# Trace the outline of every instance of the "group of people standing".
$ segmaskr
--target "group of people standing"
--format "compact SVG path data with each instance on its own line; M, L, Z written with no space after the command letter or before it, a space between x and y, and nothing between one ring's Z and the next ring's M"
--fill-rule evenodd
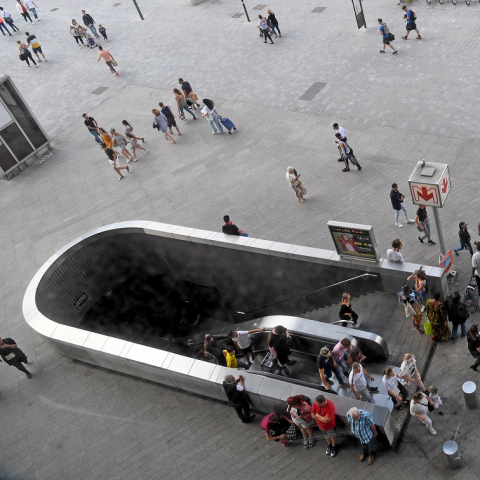
M37 5L31 0L16 0L16 10L21 14L27 24L29 21L32 25L34 23L30 15L31 12L34 16L36 23L40 21L37 11ZM13 32L19 32L19 28L15 25L14 21L10 12L2 7L0 7L0 30L4 36L7 35L12 36L7 26L7 25L11 28Z
M267 43L267 39L269 39L271 44L275 44L272 39L271 34L275 34L275 38L282 37L278 21L273 11L269 9L268 12L268 16L264 17L259 14L258 17L259 18L257 27L260 32L260 37L264 37L264 43Z

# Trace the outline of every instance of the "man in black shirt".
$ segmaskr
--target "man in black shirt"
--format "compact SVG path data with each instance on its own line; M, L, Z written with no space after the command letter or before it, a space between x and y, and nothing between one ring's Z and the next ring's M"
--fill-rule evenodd
M226 375L224 379L223 385L225 393L236 412L242 423L247 423L256 416L250 413L250 408L248 402L248 397L245 391L244 379L241 374L236 380L233 375Z
M167 125L171 134L173 134L172 127L175 127L179 135L181 136L181 133L178 126L177 126L173 112L172 112L170 107L165 105L161 102L159 102L159 106L161 107L161 112L165 115L166 119Z
M84 23L91 31L96 38L100 37L97 33L94 20L89 14L87 14L85 10L82 10L82 18Z
M417 239L422 243L424 243L424 239L428 237L428 243L435 246L435 242L430 239L430 229L429 220L425 205L419 205L419 206L415 220L415 222L420 230L423 232L423 236L418 236Z
M3 361L9 365L12 366L25 373L27 378L31 379L32 375L28 370L26 370L22 363L28 364L28 360L26 356L23 351L19 349L15 341L11 338L6 338L4 339L0 338L0 355Z
M340 370L328 346L326 346L321 349L319 354L317 357L317 364L319 371L320 378L326 390L330 390L330 386L334 383L329 380L334 373L341 387L349 387L349 384L345 382L341 375Z
M222 231L224 234L241 236L248 237L247 233L241 230L239 230L237 226L231 222L229 216L225 215L223 219L225 223L222 227Z
M121 170L126 169L128 173L129 172L130 172L129 166L123 167L121 167L119 162L118 160L118 156L117 152L110 148L107 148L106 144L102 142L100 146L100 147L106 154L109 159L110 164L119 175L118 181L125 179L121 172Z
M179 78L179 82L181 86L181 88L184 93L184 98L189 99L199 108L201 106L196 101L194 92L190 84L182 79L183 78Z
M94 136L97 143L102 144L103 142L100 137L98 129L98 125L94 118L89 116L85 113L82 115L85 120L84 123L87 128L92 135Z
M408 224L414 223L414 220L409 219L408 215L407 210L403 202L405 197L402 193L399 192L397 183L393 183L392 188L390 192L390 197L393 208L395 212L395 226L401 228L404 226L399 222L399 218L400 210L403 210Z

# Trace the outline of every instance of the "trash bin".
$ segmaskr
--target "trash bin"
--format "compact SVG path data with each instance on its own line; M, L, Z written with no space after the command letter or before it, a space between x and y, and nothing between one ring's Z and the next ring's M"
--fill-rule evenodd
M458 444L454 441L446 441L443 446L443 451L447 459L448 464L451 469L457 469L461 467L461 456L458 450Z
M464 393L465 403L466 407L470 409L473 409L477 407L476 389L476 385L473 381L468 381L463 384L462 389Z

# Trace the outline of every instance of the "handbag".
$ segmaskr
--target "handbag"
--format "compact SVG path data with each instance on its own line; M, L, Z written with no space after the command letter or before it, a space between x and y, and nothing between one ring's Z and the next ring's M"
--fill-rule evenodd
M285 437L287 440L288 441L292 441L296 439L297 435L297 431L296 427L294 423L292 423L289 427L285 433Z
M269 372L270 373L274 373L276 369L277 365L277 360L270 351L269 351L264 358L261 364L261 371Z
M114 66L118 66L118 62L114 60L112 60L112 65Z
M424 319L424 331L426 335L433 335L433 328L427 316Z
M395 35L391 33L388 33L388 41L390 41L390 42L394 40L395 40Z
M13 360L16 356L14 352L12 352L4 357L5 359L11 361L9 360Z

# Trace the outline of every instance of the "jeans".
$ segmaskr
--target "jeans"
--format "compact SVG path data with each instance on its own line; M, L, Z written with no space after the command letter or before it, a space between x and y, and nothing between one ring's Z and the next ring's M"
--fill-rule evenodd
M374 452L372 442L373 444L373 437L369 442L361 444L362 449L362 453L366 456L373 456Z
M347 361L349 356L349 352L345 352L343 356L340 360L338 360L335 358L336 361L338 366L342 369L344 375L346 375L347 370L346 361Z
M408 222L409 218L408 215L407 210L403 202L401 203L400 204L401 210L403 211ZM395 210L395 223L399 223L399 218L400 210Z
M473 255L473 251L472 246L470 241L466 242L460 242L460 247L456 249L455 248L455 252L458 252L462 250L467 246L469 247L470 254Z
M427 238L429 242L430 240L430 229L429 220L428 218L423 221L420 222L420 223L424 228L424 229L421 236L419 237L423 240Z
M240 234L240 236L248 237L248 233L244 232L245 233Z
M36 9L34 8L30 8L30 10L33 14L36 20L39 21L38 14L37 16Z
M184 115L183 110L187 111L191 116L195 118L195 115L191 109L187 106L181 106L180 105L179 110L182 115Z
M452 323L452 327L451 331L452 331L451 335L451 339L453 339L457 338L458 326L460 325L453 325ZM466 336L467 332L466 331L466 321L460 324L461 330L461 335L462 337Z
M281 35L281 32L279 28L279 24L277 22L276 24L272 24L271 28L273 33L275 34L275 29L277 30L279 35Z
M243 423L247 423L249 419L250 415L250 409L249 405L246 401L245 403L239 406L234 406L234 408L238 416Z
M216 112L212 112L211 116L213 117L209 120L210 125L215 133L217 133L217 128L216 130L215 125L221 133L223 133L223 129L221 125L217 115Z
M2 32L4 36L6 34L2 31L5 30L11 37L11 35L4 22L0 23L0 29Z
M91 134L95 137L96 142L100 144L103 143L98 132L99 131L93 130L89 130Z
M338 366L336 367L334 367L330 370L324 370L324 375L326 379L330 379L332 377L332 373L334 374L340 384L341 384L345 383L341 376Z
M98 37L97 31L95 25L93 24L89 25L88 27L95 37Z
M414 289L413 288L413 292L419 296L422 304L424 306L426 305L427 297L426 289L421 292L419 292Z
M107 61L106 63L107 65L110 69L110 71L116 73L116 71L113 66L113 62L111 61Z

